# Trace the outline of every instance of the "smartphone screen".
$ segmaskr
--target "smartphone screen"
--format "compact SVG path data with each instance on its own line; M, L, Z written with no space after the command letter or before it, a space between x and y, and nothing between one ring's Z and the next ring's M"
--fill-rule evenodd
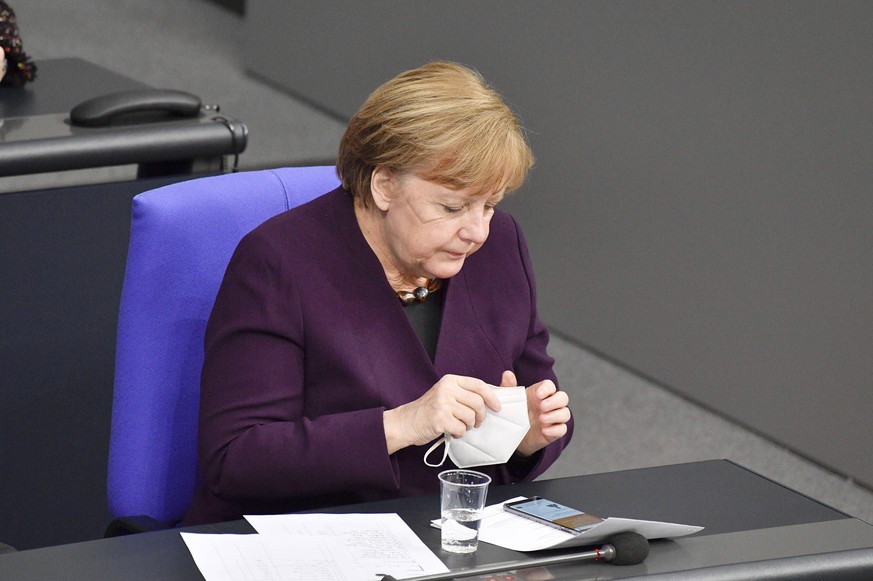
M598 517L541 497L531 497L524 499L504 504L505 510L572 533L577 534L591 528L604 520Z

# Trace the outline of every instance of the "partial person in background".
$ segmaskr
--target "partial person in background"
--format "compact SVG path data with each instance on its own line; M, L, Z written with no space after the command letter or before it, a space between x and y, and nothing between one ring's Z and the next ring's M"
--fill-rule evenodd
M0 44L3 50L0 56L0 86L21 86L27 82L34 80L36 73L36 66L23 50L22 43L14 11L6 2L0 1Z
M240 242L225 273L206 331L199 432L202 481L184 525L238 519L244 514L289 512L364 501L438 493L440 469L423 461L428 444L447 435L459 438L501 408L497 390L521 385L521 416L530 423L509 444L508 462L478 467L498 484L528 481L545 472L570 441L573 426L566 393L557 389L546 327L538 317L533 271L521 229L512 217L496 208L505 195L522 184L534 160L518 120L502 99L475 71L454 63L437 62L401 74L377 89L351 120L339 148L337 171L343 185L335 190L263 223Z

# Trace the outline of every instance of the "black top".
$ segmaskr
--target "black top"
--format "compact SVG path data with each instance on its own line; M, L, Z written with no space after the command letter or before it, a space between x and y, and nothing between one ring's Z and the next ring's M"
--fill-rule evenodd
M443 308L443 295L446 289L442 288L429 294L425 302L414 302L403 307L405 313L431 360L434 361Z

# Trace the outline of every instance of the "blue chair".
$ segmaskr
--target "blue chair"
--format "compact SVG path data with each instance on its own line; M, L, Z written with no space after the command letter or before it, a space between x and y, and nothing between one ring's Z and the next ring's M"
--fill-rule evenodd
M191 504L197 483L197 440L200 376L203 360L203 339L206 322L231 255L242 236L267 219L337 187L338 182L333 165L245 172L190 180L143 193L133 198L131 234L119 314L108 476L108 501L113 520L105 535L110 536L178 525Z

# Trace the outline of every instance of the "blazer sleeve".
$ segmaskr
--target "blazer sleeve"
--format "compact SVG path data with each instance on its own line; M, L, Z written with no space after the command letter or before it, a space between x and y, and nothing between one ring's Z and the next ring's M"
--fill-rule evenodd
M255 499L264 500L337 495L353 489L396 489L395 473L387 453L382 417L383 408L373 407L313 417L304 416L306 395L304 314L295 278L306 273L291 272L278 242L256 231L242 240L229 264L207 326L201 388L200 457L207 488L216 496L230 500Z

